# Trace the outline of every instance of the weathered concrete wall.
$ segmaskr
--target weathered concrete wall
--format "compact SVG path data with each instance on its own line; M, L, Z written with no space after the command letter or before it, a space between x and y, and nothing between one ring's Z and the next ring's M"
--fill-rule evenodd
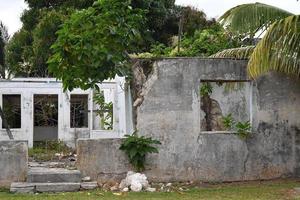
M129 162L128 162L127 158L123 152L119 150L122 139L78 139L77 142L77 167L81 172L83 176L90 176L94 180L107 176L109 177L117 175L124 177L127 172L130 168Z
M0 187L9 187L12 182L21 182L26 180L28 165L28 146L26 141L0 141Z
M249 93L251 111L250 116L252 123L252 136L244 140L233 134L227 134L215 132L201 132L200 127L200 101L199 86L201 80L212 81L248 81L246 73L247 62L241 60L188 58L190 59L165 59L155 63L152 73L148 78L142 90L143 101L137 109L137 128L140 135L150 136L163 142L159 147L159 154L150 155L147 159L147 166L146 173L151 180L160 181L185 181L189 180L214 181L236 181L266 179L291 176L298 176L300 172L300 105L300 81L284 75L273 73L260 77L257 81L252 82L253 86ZM123 163L127 159L118 151L119 141L95 141L88 140L80 144L86 146L84 151L79 150L78 154L85 153L79 157L85 157L81 165L83 170L88 171L94 169L94 174L107 171L111 174L117 170L126 171L127 167L123 168ZM101 150L107 153L95 153Z

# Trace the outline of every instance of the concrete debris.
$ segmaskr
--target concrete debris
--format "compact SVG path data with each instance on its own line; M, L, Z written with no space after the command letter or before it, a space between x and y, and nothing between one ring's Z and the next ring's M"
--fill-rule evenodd
M130 171L127 174L126 178L122 180L119 186L119 189L122 190L125 188L129 188L133 191L135 192L139 192L143 189L145 189L149 188L149 184L146 176L144 175L146 174L137 173Z

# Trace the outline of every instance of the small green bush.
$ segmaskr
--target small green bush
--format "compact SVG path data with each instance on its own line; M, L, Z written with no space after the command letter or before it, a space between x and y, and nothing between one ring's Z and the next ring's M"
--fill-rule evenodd
M213 90L213 88L211 84L207 82L203 82L200 88L200 93L201 97L206 96L212 95L211 94Z
M249 136L251 129L251 125L249 121L245 122L237 122L235 126L236 130L237 130L237 134L242 138L245 138Z
M227 131L229 131L233 128L234 122L234 120L231 113L225 116L223 116L222 121L224 125L224 127L225 127Z
M119 149L123 151L128 155L129 161L132 165L137 171L141 171L145 169L145 160L146 154L151 153L158 153L158 149L154 146L152 145L162 144L157 140L155 140L150 137L138 136L136 132L131 135L125 135L126 138L124 140Z

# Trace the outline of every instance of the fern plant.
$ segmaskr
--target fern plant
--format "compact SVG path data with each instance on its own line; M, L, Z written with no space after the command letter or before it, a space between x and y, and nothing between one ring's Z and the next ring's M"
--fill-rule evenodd
M206 96L210 96L212 94L213 90L213 88L211 84L207 82L203 82L200 88L200 93L201 97Z
M251 125L249 121L245 122L240 122L236 123L235 127L237 131L237 133L241 138L245 138L249 136L251 129Z
M234 120L231 113L227 115L222 117L222 120L223 124L227 131L233 130L232 129L232 128L234 124Z
M145 159L147 154L150 153L158 153L158 149L153 145L156 145L161 144L160 141L152 139L151 137L138 136L136 132L131 135L125 135L126 138L124 140L119 149L125 152L127 155L132 166L138 171L143 171L145 168Z

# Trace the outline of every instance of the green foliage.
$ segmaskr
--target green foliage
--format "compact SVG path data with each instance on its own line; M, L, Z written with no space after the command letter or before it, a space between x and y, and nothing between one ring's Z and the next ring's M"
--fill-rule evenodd
M51 50L50 48L52 44L57 40L55 34L63 23L66 18L67 20L67 14L63 11L57 11L53 10L51 11L47 11L39 21L32 33L33 38L32 47L32 56L30 60L30 65L32 68L30 76L40 76L44 77L51 76L48 72L48 67L46 63L51 54Z
M212 85L208 82L203 82L201 85L200 89L200 93L201 97L206 96L210 96L212 94L213 90L213 89Z
M33 9L50 8L55 8L70 7L79 9L86 8L90 6L94 3L95 0L56 0L26 0L24 1L28 4L29 8Z
M198 30L208 29L210 27L215 24L216 24L215 19L209 20L206 19L206 14L202 11L198 10L195 8L187 6L188 7L185 7L181 8L181 14L183 18L183 33L187 36L193 36L195 31Z
M219 19L220 23L230 30L237 34L246 35L253 37L255 33L261 29L265 29L278 19L281 19L292 15L291 13L276 7L260 3L252 3L246 4L239 5L229 10L222 15Z
M226 26L228 25L230 30L232 30L239 34L249 35L251 39L256 32L263 29L268 30L263 39L259 41L259 42L255 48L250 47L251 51L248 51L246 57L250 57L250 60L248 64L248 72L251 77L254 78L264 73L272 70L289 74L292 74L300 77L300 53L299 49L300 35L300 15L294 15L287 11L269 5L258 3L253 4L246 4L235 7L226 12L220 19L221 23ZM219 53L219 55L232 55L232 52L227 51ZM234 52L234 54L240 54L240 50ZM242 51L241 56L244 56Z
M139 31L143 21L140 10L133 9L130 5L130 1L112 0L99 0L91 7L85 10L75 12L63 25L61 29L57 32L58 38L52 47L53 53L48 62L49 66L49 71L56 77L62 80L65 89L71 90L77 87L84 89L94 87L96 83L101 82L109 78L114 78L116 74L125 75L126 69L126 62L129 58L128 51L134 51L135 43L140 38Z
M152 57L172 57L176 56L183 57L193 57L195 56L206 57L216 53L222 50L235 47L239 47L241 44L240 39L236 37L233 37L228 33L221 27L217 25L211 27L203 30L196 30L192 36L186 35L182 38L180 52L178 52L178 40L179 39L175 38L172 46L167 46L163 44L159 44L153 45L150 51Z
M24 29L20 29L17 33L16 32L9 42L6 47L6 60L9 67L8 70L9 74L13 74L16 76L28 76L31 72L31 67L30 67L28 62L27 61L29 58L31 54L32 50L31 46L32 40L32 38L29 32Z
M184 37L182 41L182 46L183 50L178 53L176 52L175 56L199 56L206 57L216 53L221 50L240 46L240 43L238 38L234 38L229 35L222 27L216 25L214 27L202 30L197 30L192 37Z
M226 129L226 130L230 131L232 129L235 122L233 118L231 113L225 116L223 116L222 120L223 124Z
M150 137L138 136L136 132L131 135L126 135L126 137L120 147L120 150L123 150L127 155L131 164L137 171L141 171L145 169L145 159L147 154L150 153L158 153L158 150L154 145L162 144L157 140L155 140Z
M19 77L29 76L40 77L48 77L52 75L48 73L48 64L46 63L50 55L50 47L57 38L56 32L61 25L75 9L87 8L93 4L94 0L70 0L66 1L60 0L27 0L29 8L22 13L21 20L23 25L20 31L14 34L14 35L9 42L7 49L7 57L6 59L9 73Z
M249 61L248 66L248 71L251 77L256 77L268 71L275 70L273 71L283 72L287 74L293 74L300 78L300 50L299 46L300 42L300 15L294 15L296 16L291 16L276 22L270 27L266 34L263 38L257 45Z
M231 113L227 115L222 117L222 120L223 124L227 131L234 131L239 137L243 138L243 139L248 137L250 135L251 131L251 125L249 121L243 122L236 122L234 118L233 118Z
M5 79L6 64L5 57L5 47L7 43L9 38L6 26L0 21L0 78Z
M251 129L251 125L249 121L245 122L237 122L235 126L236 130L237 130L237 134L242 138L245 138L249 136Z
M104 92L102 91L96 91L94 94L93 99L94 103L95 103L99 106L99 110L95 111L98 116L100 116L101 122L100 123L101 128L105 130L112 130L113 128L113 103L111 102L105 102Z

